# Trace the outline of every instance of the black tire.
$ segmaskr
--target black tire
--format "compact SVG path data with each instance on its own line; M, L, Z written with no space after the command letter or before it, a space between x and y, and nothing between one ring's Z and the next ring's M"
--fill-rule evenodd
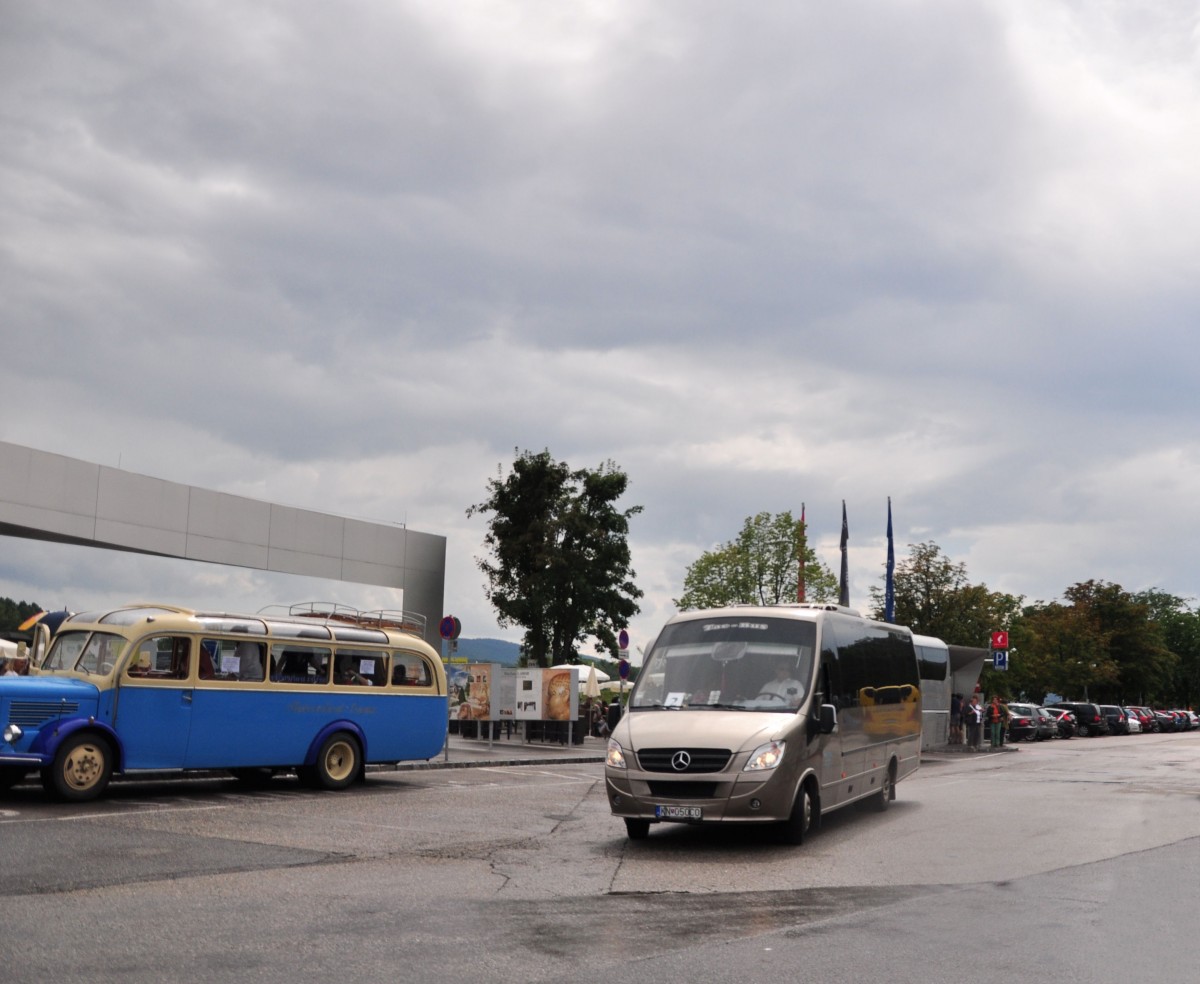
M895 799L894 765L889 765L882 782L879 791L873 799L873 806L876 812L886 812L889 808L891 801Z
M1078 737L1085 738L1089 736L1089 730L1088 726L1084 724L1077 725L1077 732Z
M789 818L780 825L780 838L784 843L800 845L811 835L817 814L817 806L812 795L810 783L805 783L798 792Z
M301 779L312 788L328 790L339 790L347 788L357 779L362 769L361 751L357 740L348 732L338 732L326 739L320 748L313 766L300 770Z
M113 768L113 753L108 741L98 735L90 733L79 733L68 737L60 746L51 765L42 771L42 784L47 792L61 799L72 802L83 802L92 800L103 794L110 780Z
M645 819L626 817L624 821L629 840L642 840L648 837L650 825L650 821Z

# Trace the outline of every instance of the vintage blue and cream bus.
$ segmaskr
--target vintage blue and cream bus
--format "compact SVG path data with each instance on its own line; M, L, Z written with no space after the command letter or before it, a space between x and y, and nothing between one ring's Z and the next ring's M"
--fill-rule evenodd
M32 675L0 677L0 792L37 770L47 791L68 800L89 800L103 793L112 775L165 770L224 770L249 781L292 769L313 788L341 789L362 776L365 764L431 759L444 748L448 717L447 681L439 655L422 637L425 620L405 612L361 612L339 605L307 604L251 615L196 611L166 605L138 604L107 611L74 614L61 624Z

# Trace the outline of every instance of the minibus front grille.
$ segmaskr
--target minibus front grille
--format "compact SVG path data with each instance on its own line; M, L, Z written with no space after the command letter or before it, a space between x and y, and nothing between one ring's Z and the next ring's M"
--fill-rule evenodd
M14 701L10 707L9 722L25 728L37 728L49 721L60 717L78 712L79 708L78 702L56 701Z
M651 796L662 799L713 799L716 793L717 783L713 782L685 781L651 781L647 783Z
M679 774L721 772L726 768L733 753L727 749L687 748L657 748L639 750L638 755L639 766L643 771Z

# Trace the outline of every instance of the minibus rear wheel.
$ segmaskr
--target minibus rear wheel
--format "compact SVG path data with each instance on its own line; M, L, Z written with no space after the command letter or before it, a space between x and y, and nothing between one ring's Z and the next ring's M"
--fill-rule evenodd
M895 763L891 762L885 773L878 792L874 800L874 806L877 812L884 812L888 810L890 803L895 797Z

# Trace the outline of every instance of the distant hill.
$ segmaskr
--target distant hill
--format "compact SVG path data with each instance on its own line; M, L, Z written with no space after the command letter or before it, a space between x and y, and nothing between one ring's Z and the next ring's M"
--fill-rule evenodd
M460 638L458 644L457 657L465 658L471 662L494 663L510 666L517 666L521 649L518 643L499 639L483 638L474 639Z

